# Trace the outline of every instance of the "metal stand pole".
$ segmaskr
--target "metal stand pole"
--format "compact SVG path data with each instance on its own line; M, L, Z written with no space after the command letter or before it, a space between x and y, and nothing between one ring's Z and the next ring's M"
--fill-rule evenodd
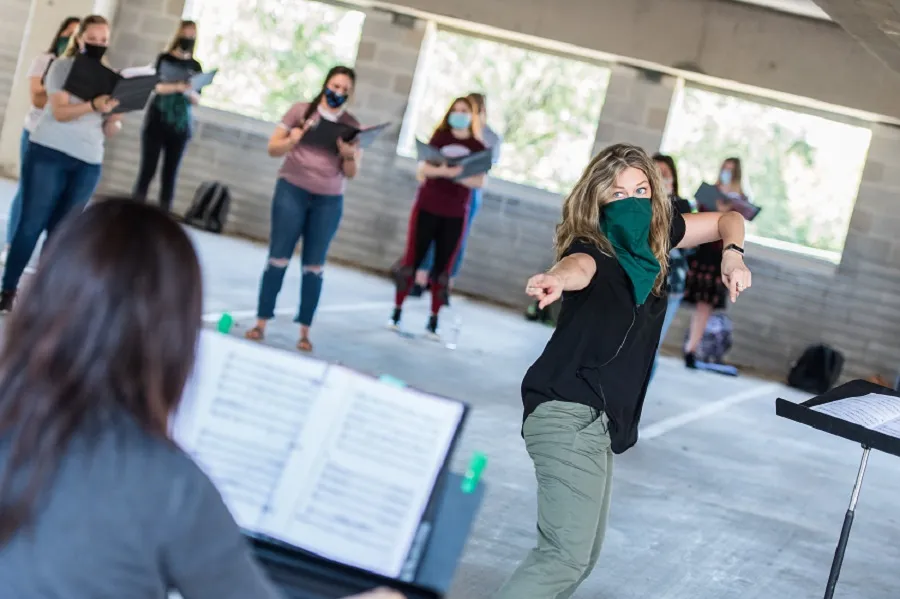
M864 476L870 451L869 447L863 445L863 452L857 478L853 489L849 506L845 516L837 547L834 556L824 598L825 599L832 599L834 595L835 589L840 573L850 531L854 517L855 510Z

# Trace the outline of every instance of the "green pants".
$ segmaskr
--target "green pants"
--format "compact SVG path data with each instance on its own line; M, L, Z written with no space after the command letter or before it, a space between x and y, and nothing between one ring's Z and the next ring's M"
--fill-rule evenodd
M608 433L608 421L604 413L581 404L554 401L541 404L525 421L523 432L527 450L534 463L538 487L537 545L493 599L568 599L589 575L599 556L605 532L610 503L613 456Z

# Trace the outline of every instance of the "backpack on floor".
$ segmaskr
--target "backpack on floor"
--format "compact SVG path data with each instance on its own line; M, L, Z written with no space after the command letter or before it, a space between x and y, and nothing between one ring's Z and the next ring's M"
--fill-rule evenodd
M841 373L844 362L844 356L836 350L826 345L819 344L808 347L790 370L787 380L789 386L811 393L820 394L825 393L835 385Z
M203 182L196 191L192 202L184 217L185 222L190 225L210 232L219 233L223 231L227 218L231 200L230 190L227 186L217 181Z
M725 355L731 348L733 344L733 327L731 319L725 314L712 314L709 318L701 341L695 353L696 358L699 362L721 364ZM685 336L685 344L687 342L690 332L688 329Z

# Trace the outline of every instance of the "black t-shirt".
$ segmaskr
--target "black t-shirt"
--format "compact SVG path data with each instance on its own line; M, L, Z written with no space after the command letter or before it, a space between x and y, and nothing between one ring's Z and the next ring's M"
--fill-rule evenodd
M163 53L158 56L155 67L158 74L164 62L176 67L187 70L192 74L198 74L203 72L202 66L198 61L193 58L184 59L176 57L168 53ZM161 114L168 112L163 106L166 96L161 96L157 95L151 103L149 107L153 117L160 118L167 115ZM182 97L185 111L189 114L189 101ZM163 118L164 121L168 119Z
M554 332L541 355L529 369L521 383L525 418L541 403L554 400L584 404L605 412L608 418L612 452L621 453L637 442L637 430L653 363L659 342L667 304L667 296L650 295L643 305L637 307L629 279L615 257L605 255L593 244L577 241L564 254L584 253L594 258L597 268L591 282L581 291L563 293L561 310ZM676 212L673 216L670 232L670 248L674 248L684 237L685 223L683 216Z

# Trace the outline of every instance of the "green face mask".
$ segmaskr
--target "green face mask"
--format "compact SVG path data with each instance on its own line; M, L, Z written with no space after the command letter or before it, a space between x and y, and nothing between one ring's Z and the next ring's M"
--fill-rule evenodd
M70 37L63 36L58 39L56 46L56 55L59 56L63 54L67 47L69 42Z
M650 227L652 215L652 204L650 198L637 198L631 197L606 204L601 213L600 228L612 244L619 262L631 281L636 305L642 305L652 291L656 278L660 271L660 265L652 252L649 241Z

